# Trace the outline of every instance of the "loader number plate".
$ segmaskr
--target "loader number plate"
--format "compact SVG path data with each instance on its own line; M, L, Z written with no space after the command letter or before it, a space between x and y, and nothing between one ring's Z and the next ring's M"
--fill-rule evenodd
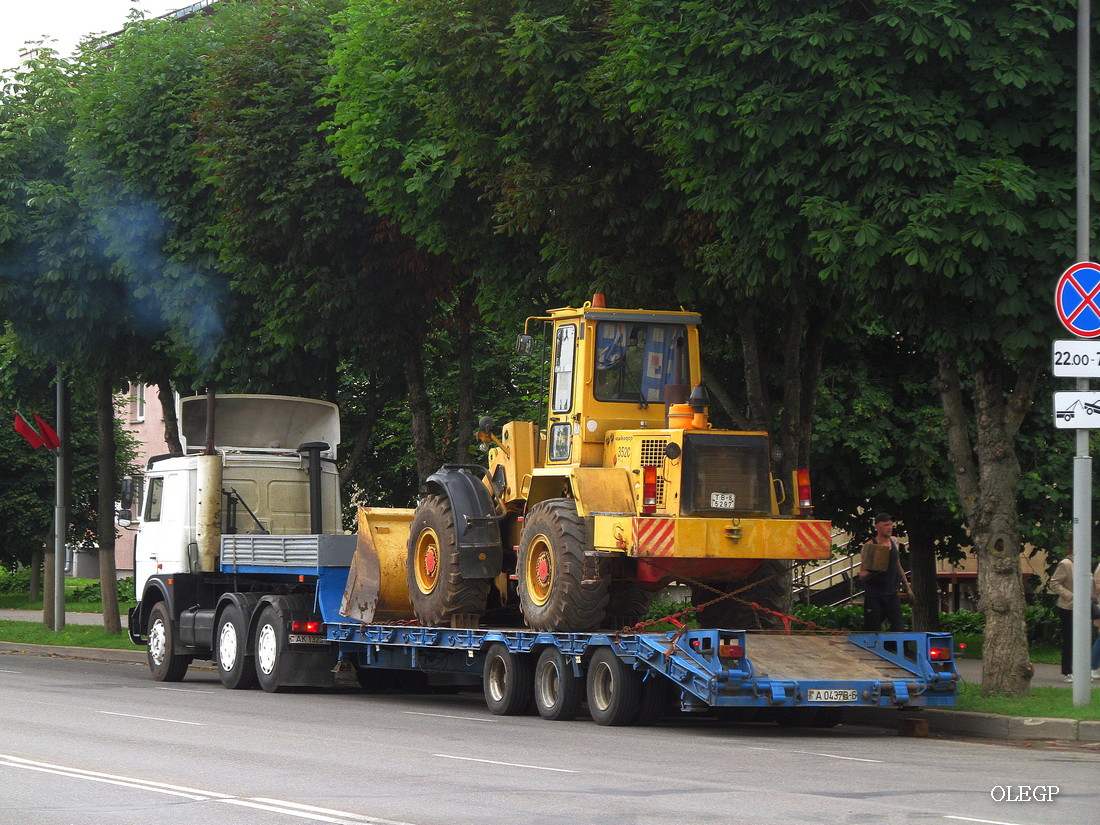
M294 644L319 645L324 645L328 643L328 639L324 636L299 634L290 634L288 638L289 643Z
M858 691L853 689L809 689L807 692L807 700L813 702L855 702L858 698Z
M731 493L711 493L711 507L714 509L733 509L735 506L735 494Z

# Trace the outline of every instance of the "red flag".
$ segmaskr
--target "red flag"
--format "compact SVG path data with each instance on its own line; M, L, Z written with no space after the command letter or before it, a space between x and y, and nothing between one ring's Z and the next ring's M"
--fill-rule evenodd
M49 449L57 449L60 445L60 439L56 431L35 412L33 415L42 439L44 446Z
M43 446L46 442L32 426L16 411L14 418L14 429L29 442L32 448L36 450Z

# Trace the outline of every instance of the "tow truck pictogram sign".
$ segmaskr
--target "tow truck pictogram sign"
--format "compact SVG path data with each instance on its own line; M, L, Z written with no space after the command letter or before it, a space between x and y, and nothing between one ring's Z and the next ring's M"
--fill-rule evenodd
M1068 391L1054 393L1055 427L1061 429L1100 429L1100 391Z

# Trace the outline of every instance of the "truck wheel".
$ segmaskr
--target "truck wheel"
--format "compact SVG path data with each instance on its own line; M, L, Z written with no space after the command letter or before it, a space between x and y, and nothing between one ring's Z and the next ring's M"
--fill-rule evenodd
M555 647L547 647L541 653L536 663L534 678L534 694L536 707L540 715L545 719L553 721L569 721L576 717L584 697L584 679L575 675L572 665L564 655Z
M606 726L620 726L633 724L639 715L642 695L642 675L620 659L610 647L601 647L594 654L588 666L587 683L587 699L591 717L598 724Z
M486 705L493 714L507 716L523 714L531 705L533 691L533 671L529 656L513 653L502 643L497 642L490 645L486 654L483 673L483 688Z
M266 692L275 693L287 691L288 687L282 684L282 671L286 655L286 635L283 631L283 623L279 618L275 609L269 605L263 609L256 631L254 648L255 650L256 674L259 684Z
M459 571L459 556L453 512L448 497L441 495L431 495L424 498L417 508L411 525L408 546L407 580L411 603L418 620L426 626L446 626L452 617L461 614L482 614L485 609L491 583L490 579L464 579Z
M254 657L247 654L248 632L247 623L239 606L230 604L220 613L217 624L216 647L216 658L220 680L225 688L242 690L254 688L257 683Z
M150 671L155 680L167 682L177 682L183 679L191 662L193 657L175 653L175 635L170 619L168 610L164 602L159 602L151 609L148 635L147 656Z
M782 625L780 617L753 609L747 602L754 602L767 609L785 614L790 614L791 584L790 563L782 560L764 560L749 576L741 580L713 583L713 587L724 592L739 591L737 597L725 599L704 609L698 615L700 625L705 628L778 630ZM712 590L692 585L692 604L704 604L718 596Z
M536 504L526 516L521 536L517 565L517 586L521 609L527 626L538 631L584 632L599 628L609 601L607 580L584 581L585 531L583 520L577 513L575 502L570 499L553 499Z
M666 712L668 708L668 683L664 677L655 672L651 671L649 675L642 680L639 711L634 723L639 726L648 726L656 724Z

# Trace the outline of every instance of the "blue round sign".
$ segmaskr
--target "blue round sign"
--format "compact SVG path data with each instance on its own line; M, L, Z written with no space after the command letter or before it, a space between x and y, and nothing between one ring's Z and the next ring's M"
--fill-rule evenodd
M1068 331L1080 337L1089 338L1100 336L1100 265L1092 262L1081 262L1070 267L1063 273L1058 282L1055 298L1056 310L1061 321Z

